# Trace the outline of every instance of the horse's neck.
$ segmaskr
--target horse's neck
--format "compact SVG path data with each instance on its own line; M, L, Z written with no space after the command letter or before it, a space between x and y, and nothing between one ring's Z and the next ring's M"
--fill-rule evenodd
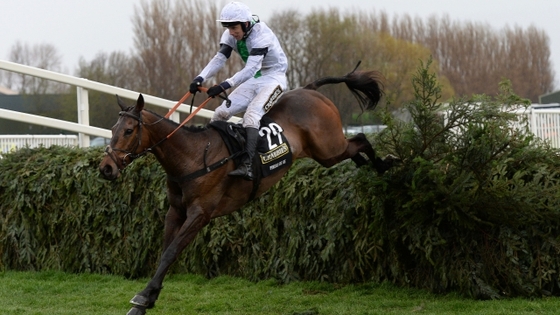
M151 151L168 174L177 174L194 171L199 165L190 165L189 161L197 161L201 160L204 153L204 149L200 143L204 142L207 137L206 132L202 131L198 132L189 131L185 128L181 128L175 132L177 125L164 119L160 122L147 127L150 140L150 147L154 146ZM174 132L168 139L167 137L173 132Z

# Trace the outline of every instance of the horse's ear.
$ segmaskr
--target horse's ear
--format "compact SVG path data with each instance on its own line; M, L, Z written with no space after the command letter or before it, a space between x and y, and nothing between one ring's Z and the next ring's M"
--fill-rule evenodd
M125 111L127 108L127 107L119 96L120 95L116 94L117 102L118 104L121 109L121 110Z
M143 110L144 106L144 99L142 94L139 94L136 105L134 110L137 112L141 112Z

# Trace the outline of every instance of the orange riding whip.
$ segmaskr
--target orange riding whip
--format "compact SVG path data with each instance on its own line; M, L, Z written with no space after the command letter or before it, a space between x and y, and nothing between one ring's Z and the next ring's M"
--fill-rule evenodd
M177 109L192 93L191 94L189 90L174 106L164 117L168 119ZM227 92L226 94L224 90L225 97L221 95L219 95L219 97L225 100L228 108L230 107L231 102L228 98ZM208 88L198 86L198 90L203 92L207 92ZM205 102L198 106L200 107L206 105L206 102ZM199 111L197 109L195 112Z
M188 91L177 103L164 117L168 119L171 115L174 111L175 112L178 107L191 95L190 91Z
M168 139L178 130L183 126L203 108L213 97L209 97L195 109L181 124L165 137L152 146L133 156L130 156L134 159L146 154L151 151L156 147ZM192 177L197 177L209 172L216 168L223 165L232 158L243 152L244 151L240 151L226 158L203 169L193 173L184 177L185 180ZM189 90L169 112L164 118L168 118L191 94ZM218 96L226 101L226 106L228 107L232 104L224 90L225 97L220 95ZM199 91L207 92L208 89L203 87L198 87Z
M198 106L187 118L185 118L181 124L166 137L169 138L179 129L183 126L203 108L212 98L210 97L208 97L205 101ZM208 89L201 87L199 87L199 91L200 90L206 91ZM188 92L187 95L191 93L189 92Z
M208 97L205 101L198 106L181 124L166 137L166 139L170 138L175 132L183 126L203 108L212 98ZM165 116L165 118L169 118L170 114L171 115L191 94L189 90L178 102ZM198 90L203 92L207 92L208 88L198 86ZM226 100L226 101L229 108L230 103L229 99L227 97L227 93L225 97L221 96L219 97Z
M146 149L140 153L134 155L134 159L145 154L149 152L154 148L162 143L166 140L170 138L173 134L183 126L203 108L203 107L213 98L209 97L195 109L180 125L164 138L159 141L150 147ZM189 90L178 102L164 117L168 119L171 114L176 111L176 110L191 94ZM201 91L205 92L209 89L202 87L197 87ZM139 118L134 117L138 120ZM160 120L155 123L161 121Z

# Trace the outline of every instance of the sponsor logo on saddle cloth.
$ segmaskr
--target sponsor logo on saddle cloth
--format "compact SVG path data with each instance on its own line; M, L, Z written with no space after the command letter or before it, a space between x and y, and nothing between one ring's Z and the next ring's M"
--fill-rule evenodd
M261 118L258 138L254 166L262 178L270 175L286 166L292 165L292 153L288 142L283 133L283 128L266 115ZM244 129L241 124L236 124L225 121L214 121L208 125L219 132L231 155L242 150L245 141L241 133ZM240 161L237 157L236 164Z
M289 145L283 133L283 128L265 115L261 121L261 126L259 130L260 139L258 143L257 150L261 164L262 178L268 176L282 168L291 164L292 160L292 153Z

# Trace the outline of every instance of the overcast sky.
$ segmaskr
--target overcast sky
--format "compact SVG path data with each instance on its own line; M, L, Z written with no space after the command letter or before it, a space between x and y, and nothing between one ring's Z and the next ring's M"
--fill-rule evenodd
M91 61L99 51L108 53L118 51L129 53L133 46L133 33L131 19L134 13L134 7L139 7L142 0L2 0L0 7L0 59L7 60L12 46L18 41L28 45L43 44L52 44L63 57L64 73L73 74L80 57ZM407 14L413 17L426 18L433 15L440 17L447 14L453 21L465 21L487 23L497 30L510 26L520 26L524 28L533 25L546 32L550 39L551 56L556 76L556 89L560 89L560 13L560 0L265 0L243 0L264 22L275 12L295 8L304 14L316 9L337 7L343 11L386 12L390 17ZM221 5L230 1L215 1Z

